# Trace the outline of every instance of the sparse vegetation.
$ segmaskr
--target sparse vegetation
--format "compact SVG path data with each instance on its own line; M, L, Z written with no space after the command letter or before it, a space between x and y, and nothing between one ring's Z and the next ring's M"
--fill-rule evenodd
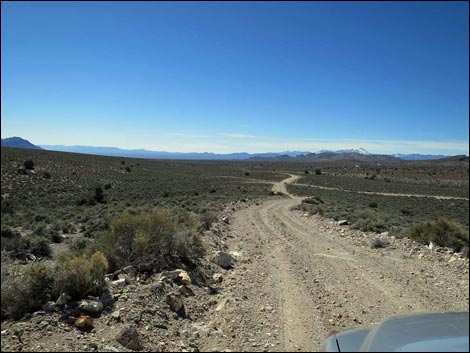
M383 240L380 238L375 238L371 241L370 246L373 249L381 248L385 248L387 245L387 243Z
M25 266L2 267L1 286L1 318L9 318L18 319L29 312L40 309L42 304L49 300L56 299L63 291L75 299L80 299L90 295L99 295L101 290L104 286L104 276L108 267L107 259L100 253L94 253L90 258L78 257L63 257L54 265L47 265L43 263L32 263Z
M462 250L465 246L468 247L469 243L469 233L463 229L463 227L454 221L449 220L446 218L442 217L435 221L430 221L420 222L412 226L409 230L409 237L422 243L429 244L431 241L438 245L451 248L456 251Z
M102 233L97 236L96 241L89 249L102 251L108 260L112 270L131 264L142 270L158 268L164 264L195 260L202 256L204 249L195 228L190 225L196 224L193 219L179 222L166 210L156 210L147 214L125 215L118 217L112 221L110 231Z
M34 168L34 164L33 160L29 159L24 162L24 168L28 170L33 170Z
M1 318L8 318L19 319L27 313L41 308L41 304L50 299L51 297L54 280L53 273L50 266L42 263L32 263L25 266L2 267L1 278Z
M63 291L75 299L85 298L89 295L99 295L101 290L104 286L104 277L107 272L109 266L106 257L100 252L95 252L88 258L84 256L80 256L70 257L67 255L59 258L54 273L54 282L53 289L54 297L59 296Z
M317 205L319 204L323 204L324 202L321 197L317 196L313 196L313 197L306 198L302 200L302 203Z
M216 221L217 220L217 216L214 212L208 211L206 211L200 215L200 220L201 218L203 228L207 230L211 228L212 223Z
M385 223L377 214L370 210L361 210L354 213L355 219L356 219L353 223L353 228L360 229L364 231L383 232L386 228Z

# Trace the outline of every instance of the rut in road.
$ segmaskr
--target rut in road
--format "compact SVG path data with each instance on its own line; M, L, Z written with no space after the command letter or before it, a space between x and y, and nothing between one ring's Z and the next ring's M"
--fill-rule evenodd
M469 310L464 294L455 295L455 281L468 291L468 276L462 275L447 278L454 287L450 288L446 283L433 284L434 279L441 274L439 265L417 262L398 251L380 252L361 245L360 240L343 237L329 229L328 221L319 217L300 217L298 212L291 211L292 207L299 204L302 198L287 193L286 183L295 182L300 176L291 175L286 179L273 185L273 191L282 192L288 196L282 199L270 200L239 212L232 227L232 247L243 248L246 253L252 254L255 260L251 264L251 272L264 271L269 279L268 285L259 286L245 282L244 290L250 292L252 300L272 301L276 309L274 319L280 329L280 345L275 350L297 351L308 351L317 350L330 330L336 328L366 325L379 322L389 315L420 311ZM250 347L237 347L246 350Z

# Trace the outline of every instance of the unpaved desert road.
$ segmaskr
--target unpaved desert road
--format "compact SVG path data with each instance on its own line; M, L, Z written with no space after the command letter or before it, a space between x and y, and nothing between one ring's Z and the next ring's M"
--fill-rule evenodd
M429 258L419 259L416 255L410 256L410 248L404 249L398 242L384 249L371 249L362 234L347 227L342 228L319 216L304 217L300 211L291 211L292 206L298 205L302 198L287 193L286 184L294 182L301 176L290 175L287 179L273 185L273 190L285 193L287 197L266 201L237 212L230 227L229 248L243 254L248 261L230 274L229 282L232 296L244 294L248 299L231 309L221 310L215 315L223 315L226 322L231 314L240 323L237 329L229 329L236 334L226 348L246 351L253 350L288 351L317 351L329 330L368 325L379 322L390 315L426 311L455 311L468 310L468 262L461 260L450 263ZM264 341L265 335L271 337L273 331L277 341ZM246 346L247 342L255 342L258 338L261 345Z

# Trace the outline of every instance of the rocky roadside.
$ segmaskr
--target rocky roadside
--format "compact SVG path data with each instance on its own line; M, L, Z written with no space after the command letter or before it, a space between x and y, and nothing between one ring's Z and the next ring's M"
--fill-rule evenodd
M233 214L240 209L252 205L255 201L244 199L223 208L219 222L214 223L209 231L202 233L207 249L207 255L197 267L165 271L148 277L139 274L130 266L107 276L108 288L99 299L93 297L77 302L69 302L65 294L55 302L44 303L43 309L25 317L18 321L3 321L1 326L1 351L177 351L198 352L203 345L207 349L218 351L218 347L207 347L206 340L228 337L228 332L224 332L217 321L212 320L212 312L217 312L227 305L249 299L229 295L232 282L230 278L234 267L239 266L238 253L228 254L226 242L229 237L227 227Z

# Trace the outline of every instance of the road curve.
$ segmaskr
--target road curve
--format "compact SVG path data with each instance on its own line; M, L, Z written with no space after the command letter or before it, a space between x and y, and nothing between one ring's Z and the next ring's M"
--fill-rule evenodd
M241 291L250 299L236 310L245 310L241 316L245 330L270 330L276 332L279 340L276 345L267 346L270 351L307 351L318 350L326 335L332 329L369 325L380 321L390 315L403 313L429 311L468 310L468 263L465 271L461 265L438 262L424 259L420 260L398 245L382 249L371 249L365 239L358 232L345 227L341 228L329 221L318 216L304 217L300 211L293 211L292 207L298 205L301 198L288 193L286 184L296 181L300 176L290 175L287 179L274 184L272 190L284 193L287 197L273 199L251 206L236 213L230 228L229 247L244 254L250 260L231 273L234 292ZM256 308L264 308L267 302L273 307L270 315L255 312ZM242 350L253 350L240 342L228 348ZM252 313L250 317L246 317L247 311ZM244 334L239 331L240 341ZM265 327L259 327L260 320Z

